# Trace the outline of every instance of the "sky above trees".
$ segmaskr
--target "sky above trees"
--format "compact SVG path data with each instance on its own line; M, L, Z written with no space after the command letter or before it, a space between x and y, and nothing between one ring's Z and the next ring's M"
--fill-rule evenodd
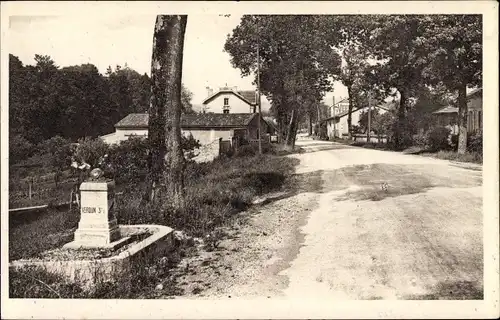
M155 15L133 15L135 16L104 17L73 17L65 16L53 17L49 16L41 17L15 16L10 19L11 38L16 40L10 42L9 52L19 57L24 64L34 64L34 54L50 55L61 67L86 63L93 63L103 75L108 66L127 65L140 73L150 73L153 31ZM206 96L206 86L217 88L226 84L249 90L253 89L251 77L241 78L239 70L232 68L227 53L222 52L226 36L239 22L240 16L222 17L215 15L194 15L189 17L186 34L183 69L183 81L193 93L193 104L200 104ZM71 25L71 31L62 32L59 30L67 30ZM263 105L265 108L267 102L264 97Z

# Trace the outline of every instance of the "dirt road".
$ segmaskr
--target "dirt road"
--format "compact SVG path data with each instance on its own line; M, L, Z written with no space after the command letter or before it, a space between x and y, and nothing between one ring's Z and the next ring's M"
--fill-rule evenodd
M253 209L246 213L247 223L231 228L232 237L222 243L221 250L206 254L196 263L192 262L194 272L184 277L182 285L188 296L199 297L313 297L345 299L482 299L483 274L482 219L482 171L461 168L437 159L346 146L329 142L303 140L296 143L307 151L294 157L301 159L295 178L298 189L270 203Z

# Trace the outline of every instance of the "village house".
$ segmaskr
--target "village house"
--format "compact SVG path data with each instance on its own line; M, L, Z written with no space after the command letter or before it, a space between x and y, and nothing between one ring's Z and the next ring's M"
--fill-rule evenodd
M253 90L248 90L244 91L240 90L236 87L229 87L225 86L220 88L219 91L214 93L213 89L207 87L207 98L203 99L201 113L236 113L234 114L243 113L256 113L257 101L257 93Z
M468 114L467 127L467 131L471 133L481 129L483 124L482 117L482 109L483 105L482 92L482 88L478 88L470 92L467 96L467 109ZM446 127L450 129L452 135L458 134L458 108L454 106L446 106L432 113L434 114L437 125Z
M341 99L338 103L334 103L332 107L330 107L330 117L323 120L326 123L327 135L329 139L338 138L347 138L348 134L348 113L349 103L348 98L344 98L346 99ZM352 125L358 125L360 118L362 113L368 111L368 107L364 106L366 107L354 108L351 114L352 120ZM374 103L372 107L372 111L374 108L378 109L378 113L382 114L393 109L393 102L385 102L381 104Z
M231 142L233 138L237 138L251 142L258 139L258 125L259 117L257 113L231 113L227 114L221 113L197 113L193 114L183 114L181 118L181 133L186 136L190 134L204 146L220 139ZM130 114L120 121L115 126L115 132L100 137L108 144L115 144L134 136L147 137L148 133L148 125L149 115L145 113ZM263 133L262 139L269 139L269 136L273 131L272 127L263 119L261 121L261 129Z

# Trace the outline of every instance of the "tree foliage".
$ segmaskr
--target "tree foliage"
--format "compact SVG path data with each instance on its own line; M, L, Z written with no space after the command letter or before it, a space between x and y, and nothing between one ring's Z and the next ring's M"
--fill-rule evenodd
M482 15L440 15L425 18L424 23L426 30L426 36L419 39L418 43L420 50L428 55L429 61L422 74L426 81L432 84L442 83L451 91L457 93L459 138L458 145L458 153L465 153L467 149L467 88L481 86L482 82Z
M106 74L102 75L94 65L88 64L60 67L48 56L40 55L35 55L35 65L24 65L16 56L9 54L9 128L11 137L18 141L11 146L18 146L25 145L24 140L34 145L58 135L64 138L75 141L83 137L94 137L112 132L114 128L114 124L130 113L147 112L151 93L151 80L147 74L142 75L127 67L116 66L115 68L108 67ZM183 107L183 112L192 112L191 98L193 94L183 85L181 96Z
M260 64L260 87L262 92L271 101L271 111L278 121L278 128L282 137L288 145L293 146L300 116L316 111L315 104L321 101L324 93L331 88L331 83L328 78L332 64L340 64L339 56L331 55L329 60L322 59L331 49L325 38L318 33L316 27L321 21L321 16L281 15L251 16L247 15L243 17L240 23L227 38L224 48L231 57L231 62L233 66L240 69L243 77L257 72L257 45L259 46Z

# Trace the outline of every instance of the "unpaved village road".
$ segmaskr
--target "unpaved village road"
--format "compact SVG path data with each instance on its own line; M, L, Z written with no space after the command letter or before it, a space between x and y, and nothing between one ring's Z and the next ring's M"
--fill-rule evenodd
M482 299L483 277L482 216L482 171L462 168L445 161L424 157L352 147L330 142L303 139L296 143L307 151L293 156L300 160L295 177L300 188L291 194L245 212L247 222L230 229L231 237L223 242L221 250L204 254L196 261L189 262L193 271L182 278L180 284L189 298L312 297L346 299Z

